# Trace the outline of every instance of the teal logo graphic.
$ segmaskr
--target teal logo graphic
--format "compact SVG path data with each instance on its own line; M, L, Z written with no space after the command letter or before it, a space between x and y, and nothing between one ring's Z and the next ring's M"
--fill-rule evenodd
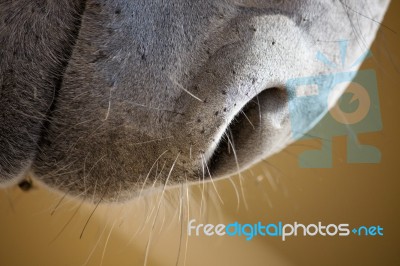
M292 134L295 139L304 139L315 138L320 140L322 147L318 150L307 150L299 155L299 165L303 168L332 168L332 137L339 136L347 136L347 163L379 163L381 159L380 150L374 146L363 144L358 141L357 135L361 133L376 132L382 130L382 126L377 87L376 72L370 68L369 70L336 72L331 74L309 77L296 78L288 80L287 85L290 99L289 108ZM321 53L317 53L317 59L335 71L342 69L350 69L362 63L363 60L371 55L369 51L360 57L347 68L346 60L347 41L339 42L341 66L337 65ZM334 103L343 85L349 89ZM323 117L317 125L314 123Z
M313 237L318 236L329 237L333 237L337 236L342 237L346 237L350 236L352 231L354 236L365 237L379 237L384 236L383 227L379 225L354 227L351 231L350 224L346 223L336 224L325 224L320 221L316 223L306 224L297 222L291 223L284 223L280 221L276 223L267 223L260 221L251 224L247 223L243 224L236 221L236 222L228 224L207 224L197 223L196 219L191 219L187 225L187 235L190 236L201 236L199 235L210 237L214 236L221 237L225 236L234 237L244 237L246 241L250 241L258 236L265 237L277 237L284 241L292 237L302 236Z

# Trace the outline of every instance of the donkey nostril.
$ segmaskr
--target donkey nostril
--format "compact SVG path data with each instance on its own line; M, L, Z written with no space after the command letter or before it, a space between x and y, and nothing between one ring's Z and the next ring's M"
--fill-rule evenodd
M250 164L254 163L263 151L268 149L268 147L261 147L265 142L264 138L267 138L266 131L271 130L271 127L277 128L273 120L281 114L287 113L282 110L286 107L287 99L286 90L274 87L265 90L260 93L247 102L245 106L238 112L226 129L220 140L218 145L209 160L209 165L211 173L217 173L217 175L228 175L242 170Z

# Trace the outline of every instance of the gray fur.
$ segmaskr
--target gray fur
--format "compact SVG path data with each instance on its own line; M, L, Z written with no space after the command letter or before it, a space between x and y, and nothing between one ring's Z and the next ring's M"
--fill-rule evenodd
M374 38L389 1L314 1L208 0L197 1L179 0L166 1L158 0L111 0L87 1L81 20L79 33L71 55L59 52L74 44L73 28L79 20L72 14L79 14L80 5L56 0L47 3L57 2L57 8L45 10L47 15L59 18L57 27L50 19L36 18L26 7L28 1L0 1L0 41L7 44L0 46L1 94L0 105L0 181L4 182L17 177L28 170L40 180L49 186L69 193L93 199L121 200L137 196L143 188L156 187L168 181L168 185L199 180L209 176L205 162L210 165L213 178L229 175L279 151L291 142L287 103L290 98L285 90L285 83L288 78L316 75L329 72L313 55L319 50L331 58L337 56L337 40L349 39L348 60L353 60L367 50ZM237 117L233 137L237 159L225 152L220 153L217 161L209 162L217 147L222 143L226 129ZM25 23L33 24L43 21L38 27L44 37L39 45ZM20 59L9 50L19 45L21 52L29 51L28 55ZM258 102L246 111L247 118L240 117L241 110L252 99ZM54 81L61 76L63 81L53 102ZM314 108L312 112L303 112L318 119L325 110ZM9 13L20 16L22 21L4 22ZM64 73L63 62L69 56L68 64ZM37 103L33 99L35 89L39 94ZM58 8L65 11L60 14L52 13ZM14 73L6 72L12 66Z
M30 168L38 150L38 145L47 114L51 107L55 96L55 90L60 80L69 54L75 39L74 34L78 29L80 16L81 5L80 1L63 0L59 1L31 1L27 0L11 1L0 0L0 7L0 184L14 183L24 176Z

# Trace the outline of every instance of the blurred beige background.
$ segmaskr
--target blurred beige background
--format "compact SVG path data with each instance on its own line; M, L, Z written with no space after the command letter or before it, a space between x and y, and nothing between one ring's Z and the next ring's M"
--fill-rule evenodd
M382 28L372 48L374 57L365 62L361 69L374 69L377 76L383 127L381 132L358 134L360 142L378 147L382 154L381 164L350 164L346 162L346 136L333 137L333 169L311 169L299 168L297 159L300 152L319 147L319 140L303 140L292 145L282 152L246 172L240 191L240 178L217 181L215 187L211 185L192 187L183 186L165 193L160 201L161 194L121 205L94 206L70 199L62 199L62 195L50 192L37 185L33 191L23 192L16 188L0 191L0 265L143 265L146 257L149 265L400 265L400 176L399 171L400 125L399 121L400 107L400 2L394 0L383 23L388 28ZM218 224L238 221L242 223L271 222L300 223L348 223L352 225L381 225L384 229L384 237L293 237L284 242L277 238L257 237L251 241L238 237L187 237L186 232L188 218L196 218L198 222ZM222 202L215 191L219 192Z

